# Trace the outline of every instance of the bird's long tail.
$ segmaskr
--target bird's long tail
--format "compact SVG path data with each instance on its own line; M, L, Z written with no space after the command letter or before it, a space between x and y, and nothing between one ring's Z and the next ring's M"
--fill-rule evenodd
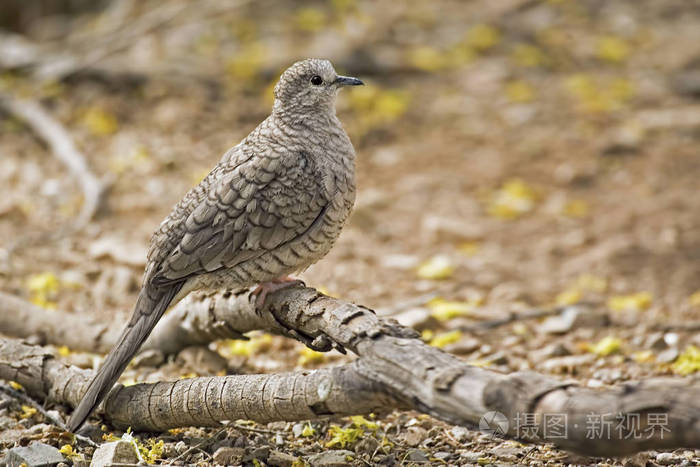
M143 287L138 297L134 312L129 323L122 333L116 345L109 353L100 369L90 383L83 397L70 418L67 427L71 432L75 432L84 422L98 404L102 401L146 339L173 299L182 287L183 283L176 283L166 287L156 288L148 284Z

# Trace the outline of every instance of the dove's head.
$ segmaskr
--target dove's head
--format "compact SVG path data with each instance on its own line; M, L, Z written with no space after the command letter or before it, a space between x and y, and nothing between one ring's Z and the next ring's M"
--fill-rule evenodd
M328 110L334 111L335 98L339 89L344 86L363 85L362 81L356 78L342 76L338 75L329 61L322 59L307 59L295 63L283 72L274 90L275 100L274 109L296 112L320 112Z

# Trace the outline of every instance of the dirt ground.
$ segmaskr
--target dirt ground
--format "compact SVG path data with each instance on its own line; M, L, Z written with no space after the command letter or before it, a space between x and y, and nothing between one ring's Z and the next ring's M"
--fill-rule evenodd
M123 322L136 298L150 235L177 200L270 111L272 86L281 70L300 57L329 57L340 72L362 78L367 86L342 92L337 108L357 151L358 197L355 212L330 255L301 275L308 285L395 316L467 360L507 371L527 369L562 375L593 387L656 375L684 375L700 370L700 326L700 3L686 0L598 0L385 2L335 0L331 2L231 2L226 8L207 1L131 38L98 61L101 68L46 82L17 71L0 73L0 90L34 97L69 130L94 174L111 184L105 206L87 226L59 238L48 235L73 222L83 201L78 183L19 119L0 112L0 289L46 306ZM700 465L700 450L681 449L664 456L649 451L623 460L576 457L549 446L527 445L459 429L415 413L396 413L375 419L379 426L343 448L353 451L352 465L405 465L422 461L440 465L655 465L665 458L677 465ZM328 449L330 425L350 426L350 420L312 421L313 433L302 436L296 424L229 427L176 462L213 466L212 454L221 446L244 448L247 464L266 464L265 446L305 461ZM37 20L25 33L34 41L81 54L109 47L104 30L116 22L123 34L148 12L179 4L171 2L118 2L104 10L62 20L52 17ZM336 364L346 358L334 353L300 362L303 346L276 336L252 355L240 356L229 342L218 346L228 359L227 372L269 372ZM448 331L514 312L582 302L589 303L573 324L562 315L540 320L521 320L473 335ZM215 434L217 430L187 429L165 434L161 464ZM176 378L192 371L173 364L164 369L128 370L124 379ZM22 416L19 406L9 405L0 430L13 429ZM27 430L44 420L36 414L22 424ZM4 439L0 431L0 446L11 447L16 440ZM92 448L74 445L88 459ZM63 358L92 362L72 353Z

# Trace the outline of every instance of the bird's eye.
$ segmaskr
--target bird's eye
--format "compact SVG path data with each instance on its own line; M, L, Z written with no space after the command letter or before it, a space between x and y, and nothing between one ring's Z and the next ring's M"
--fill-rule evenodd
M311 84L312 84L317 86L322 84L323 83L323 79L319 76L318 75L314 75L310 80Z

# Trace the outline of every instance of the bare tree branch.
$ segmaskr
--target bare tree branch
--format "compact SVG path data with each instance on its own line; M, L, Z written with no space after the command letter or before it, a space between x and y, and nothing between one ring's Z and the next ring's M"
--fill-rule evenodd
M115 387L104 403L104 416L117 427L151 431L164 431L171 428L187 426L219 426L222 422L246 419L262 423L284 420L291 421L313 419L321 417L376 413L404 406L385 393L381 386L358 373L356 362L334 368L269 375L239 375L182 379L178 381ZM79 402L93 373L66 365L55 359L52 354L39 347L25 345L17 340L0 340L0 379L18 381L32 396L74 406Z
M681 447L700 448L700 378L670 378L633 382L605 389L581 388L574 383L527 371L507 374L473 366L421 341L415 332L392 321L380 319L369 309L325 296L311 288L290 288L269 295L265 307L257 311L248 292L193 296L180 303L162 323L152 342L159 343L158 339L186 339L190 343L240 333L255 328L274 331L295 337L313 348L327 350L333 347L351 350L360 357L350 365L319 372L248 376L238 381L209 378L196 378L171 384L140 385L114 389L106 402L107 414L116 423L144 429L161 429L230 419L234 416L262 421L289 420L339 414L364 413L380 399L385 409L409 407L458 425L475 426L484 421L485 414L497 412L495 431L502 430L506 436L542 442L552 442L562 448L590 455L624 455L642 450ZM85 383L73 377L61 380L65 387L57 389L55 383L45 382L46 388L39 392L61 395L54 400L76 403ZM330 378L331 386L342 392L349 390L356 394L344 394L344 403L318 410L318 391L329 386L315 379L320 375ZM604 433L590 432L591 420L608 426L618 419L640 420L639 433L621 429L610 429ZM304 380L306 407L291 395L301 385ZM566 433L546 428L552 417L557 417ZM231 409L224 409L224 399L232 394ZM188 329L210 330L203 333L187 333ZM130 412L124 415L114 415L128 406ZM652 415L659 425L650 431ZM524 432L524 419L530 428Z

